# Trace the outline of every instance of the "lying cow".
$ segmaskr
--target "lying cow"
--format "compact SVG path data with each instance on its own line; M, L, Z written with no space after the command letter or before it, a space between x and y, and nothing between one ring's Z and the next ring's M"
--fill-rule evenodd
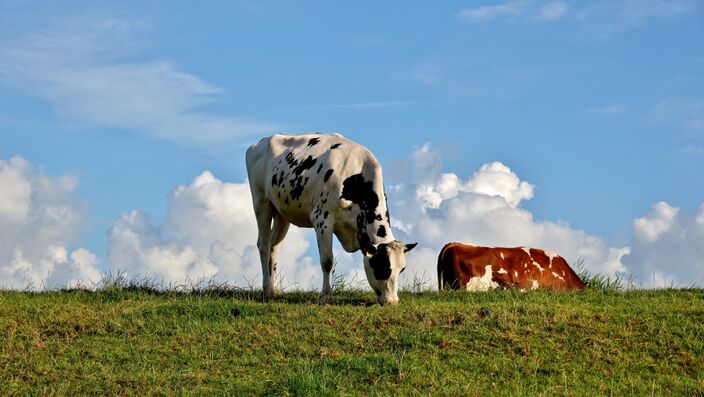
M446 288L457 289L465 289L471 291L483 291L496 288L515 288L524 290L541 288L557 290L584 289L585 285L562 257L551 252L539 249L522 247L512 248L501 248L474 246L458 243L449 243L444 246L438 257L438 281L440 291Z
M276 271L279 250L290 224L315 229L323 277L321 300L324 304L332 301L330 274L333 264L332 238L334 234L347 252L363 251L365 272L379 304L397 304L398 276L406 267L405 254L415 246L395 240L392 233L380 165L373 155L364 147L338 134L279 135L275 134L248 148L246 155L247 170L258 228L258 246L262 266L264 295L268 298L272 297L277 289Z

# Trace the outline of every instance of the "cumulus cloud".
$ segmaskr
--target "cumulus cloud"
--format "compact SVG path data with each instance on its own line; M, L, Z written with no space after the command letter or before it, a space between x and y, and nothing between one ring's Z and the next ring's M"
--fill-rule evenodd
M32 165L21 157L14 157L8 160L0 160L0 288L21 289L25 288L36 289L81 285L90 286L101 278L97 267L98 261L94 254L81 247L69 253L69 247L78 236L83 214L82 205L74 196L74 191L77 185L77 179L70 176L64 176L53 178L36 171Z
M633 227L636 238L645 242L652 242L658 239L661 235L669 230L673 225L679 210L678 208L672 207L665 202L657 202L653 207L653 212L647 216L635 219L633 223Z
M548 22L560 20L568 12L568 5L562 1L556 1L548 2L524 0L517 0L491 5L486 5L462 10L455 15L465 22L474 23L478 23L500 18L507 18L511 19L522 18L529 18L536 21Z
M234 285L261 287L261 267L256 246L257 230L248 183L227 183L216 178L212 173L205 171L189 184L177 186L168 196L168 213L162 225L153 225L148 215L136 210L123 214L113 225L108 233L108 264L112 270L124 270L134 275L150 275L173 285L210 279L227 282ZM320 284L321 272L317 256L311 257L309 253L314 236L310 232L291 226L283 244L278 269L285 288L309 288Z
M583 259L589 270L611 275L626 271L619 259L627 252L627 248L609 246L604 239L573 228L564 221L535 220L531 213L521 207L521 203L533 197L533 185L520 179L509 167L499 162L486 163L466 179L452 173L442 173L438 155L427 143L412 154L411 160L415 173L414 182L404 182L392 186L388 189L393 227L396 237L420 242L420 247L409 256L409 261L418 273L434 278L437 254L445 243L455 241L478 245L497 246L530 246L548 249L563 254L571 264Z
M695 285L700 286L704 284L704 203L692 214L686 213L664 202L659 202L653 205L651 212L633 222L633 238L629 254L624 256L622 261L629 271L633 273L644 286L651 287L685 287Z
M13 40L0 46L0 81L17 86L50 101L59 114L73 121L95 124L148 133L160 138L186 144L198 144L202 145L228 143L245 135L280 128L278 124L266 121L221 116L203 111L203 106L216 100L221 89L179 69L173 62L163 60L135 61L137 43L144 42L139 33L146 29L146 23L109 16L92 14L74 16L54 24L52 28L26 33L22 32Z

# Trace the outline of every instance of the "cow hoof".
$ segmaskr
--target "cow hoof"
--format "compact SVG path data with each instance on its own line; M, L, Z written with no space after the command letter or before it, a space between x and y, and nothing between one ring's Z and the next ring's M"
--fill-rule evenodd
M320 305L330 305L334 304L334 300L332 296L330 295L326 295L328 296L322 296L319 301Z

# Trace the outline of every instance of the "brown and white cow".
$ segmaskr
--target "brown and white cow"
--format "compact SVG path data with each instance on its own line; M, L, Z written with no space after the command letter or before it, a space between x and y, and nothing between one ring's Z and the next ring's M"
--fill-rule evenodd
M578 276L562 257L554 253L540 249L522 247L510 248L474 246L453 242L445 245L438 256L438 281L440 291L446 288L455 289L465 289L469 291L484 291L496 288L515 288L523 290L541 289L564 290L576 289L581 291L585 286Z
M263 274L263 289L266 297L272 297L276 290L276 269L279 250L290 224L315 229L323 276L321 302L328 303L332 301L330 274L333 264L332 237L336 236L347 253L363 250L365 274L381 305L398 303L398 276L406 267L405 254L417 244L403 244L393 237L380 166L375 157L364 147L338 134L316 134L286 135L276 134L265 138L248 148L246 155L247 170L259 234L258 245Z

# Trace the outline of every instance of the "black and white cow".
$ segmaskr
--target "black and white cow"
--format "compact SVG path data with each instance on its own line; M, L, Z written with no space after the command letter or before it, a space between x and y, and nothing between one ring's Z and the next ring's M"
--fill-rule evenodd
M290 224L315 229L323 276L321 303L332 303L330 276L333 263L332 238L334 234L347 252L354 252L361 249L364 254L364 268L369 282L380 304L397 304L398 276L406 267L405 254L417 244L405 244L393 238L379 162L366 148L338 134L318 134L284 135L277 134L264 138L247 149L246 156L247 169L259 233L258 246L262 265L264 294L271 298L277 289L276 269L279 250Z

